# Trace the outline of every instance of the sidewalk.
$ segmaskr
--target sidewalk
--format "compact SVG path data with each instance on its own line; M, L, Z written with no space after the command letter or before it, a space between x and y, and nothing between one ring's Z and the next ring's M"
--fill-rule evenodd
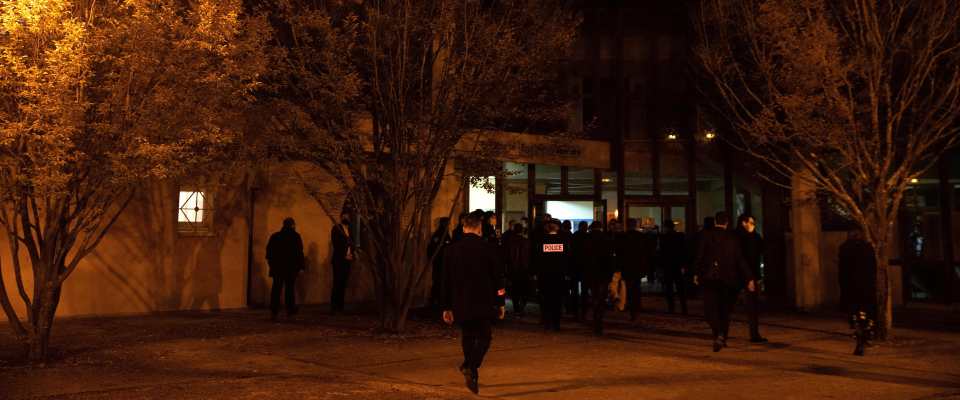
M690 317L666 314L663 299L644 297L644 312L636 325L627 321L625 313L607 312L605 335L597 338L589 325L564 320L563 333L541 331L535 315L522 320L510 319L494 327L494 342L480 371L480 396L493 398L644 399L710 398L715 399L790 399L831 397L849 399L921 399L960 398L960 318L955 311L900 310L895 341L872 346L865 357L852 356L854 343L839 313L800 314L782 310L764 309L761 331L771 343L749 344L744 306L737 306L728 349L713 354L708 325L702 321L700 303L692 302ZM346 399L473 398L457 369L461 359L458 328L433 321L425 311L415 310L404 334L380 334L374 310L354 309L354 315L328 316L323 306L307 306L295 317L272 322L266 309L115 317L58 319L52 341L55 360L43 368L14 366L11 361L17 350L7 327L0 331L0 398L139 399L166 398Z

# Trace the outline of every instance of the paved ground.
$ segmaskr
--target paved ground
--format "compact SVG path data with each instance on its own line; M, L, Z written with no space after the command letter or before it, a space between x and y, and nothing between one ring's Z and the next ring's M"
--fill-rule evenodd
M960 315L955 311L899 310L897 340L872 346L864 358L851 355L854 344L840 315L835 313L805 314L765 309L761 331L772 343L760 345L748 343L744 307L738 306L728 348L717 354L711 352L708 327L698 316L682 317L663 313L664 301L645 297L645 312L638 324L630 324L623 313L610 313L605 336L596 338L588 325L565 321L564 333L540 331L535 318L507 321L494 327L494 344L481 369L480 396L496 398L621 399L731 398L766 399L834 398L851 399L925 399L960 398ZM161 398L351 399L471 398L456 367L461 361L458 329L434 322L425 312L415 313L403 335L377 333L373 311L355 308L352 316L327 316L317 307L304 307L299 316L271 323L265 309L141 316L62 319L57 322L53 344L56 349L52 362L42 367L17 366L15 344L5 327L0 336L0 398L136 399ZM690 307L699 316L699 302Z

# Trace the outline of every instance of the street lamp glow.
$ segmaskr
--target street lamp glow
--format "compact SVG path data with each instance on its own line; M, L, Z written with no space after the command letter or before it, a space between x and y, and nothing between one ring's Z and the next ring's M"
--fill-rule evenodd
M673 140L677 138L676 135L672 134L671 134L666 137L670 140Z

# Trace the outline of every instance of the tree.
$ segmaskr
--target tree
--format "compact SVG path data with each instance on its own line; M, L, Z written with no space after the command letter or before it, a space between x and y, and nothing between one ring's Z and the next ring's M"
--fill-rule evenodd
M274 73L264 78L268 82L262 101L272 131L279 133L269 142L334 222L345 202L359 214L362 225L360 260L371 266L383 329L402 330L410 307L430 268L424 252L434 206L449 207L451 217L455 204L435 204L444 183L457 187L463 178L503 174L502 164L492 160L506 148L494 138L504 125L521 119L529 123L560 119L569 112L552 92L558 67L572 43L578 21L561 0L450 0L302 1L277 0L262 7L275 26ZM455 161L462 169L452 170Z
M866 239L874 246L878 265L879 339L890 339L892 323L889 272L889 258L897 216L908 183L934 164L946 149L959 143L957 117L960 112L960 2L953 0L878 1L872 0L706 0L697 16L699 43L695 49L714 107L740 137L732 141L783 176L801 179L827 195L865 232Z
M231 119L227 107L242 100L255 83L254 76L264 63L256 60L257 36L242 37L245 24L239 19L240 1L109 0L34 0L0 3L0 220L13 255L12 262L18 293L26 308L26 324L19 319L0 273L0 304L30 360L41 362L47 357L49 337L63 284L84 257L90 254L124 210L137 188L150 179L179 177L211 160L235 140L237 133L222 123ZM28 266L33 275L33 289L24 286L23 272Z

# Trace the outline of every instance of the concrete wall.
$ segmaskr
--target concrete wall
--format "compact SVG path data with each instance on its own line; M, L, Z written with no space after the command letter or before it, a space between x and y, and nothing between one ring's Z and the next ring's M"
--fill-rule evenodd
M144 187L93 253L87 256L64 284L57 316L154 312L159 311L233 308L245 306L248 226L245 211L247 207L247 181L244 176L228 180L216 193L213 229L216 236L181 236L176 228L180 185L172 181L154 182ZM4 237L0 249L0 259L7 291L20 317L24 318L25 307L17 293L9 247ZM24 280L28 295L32 296L32 272L26 259L22 256Z

